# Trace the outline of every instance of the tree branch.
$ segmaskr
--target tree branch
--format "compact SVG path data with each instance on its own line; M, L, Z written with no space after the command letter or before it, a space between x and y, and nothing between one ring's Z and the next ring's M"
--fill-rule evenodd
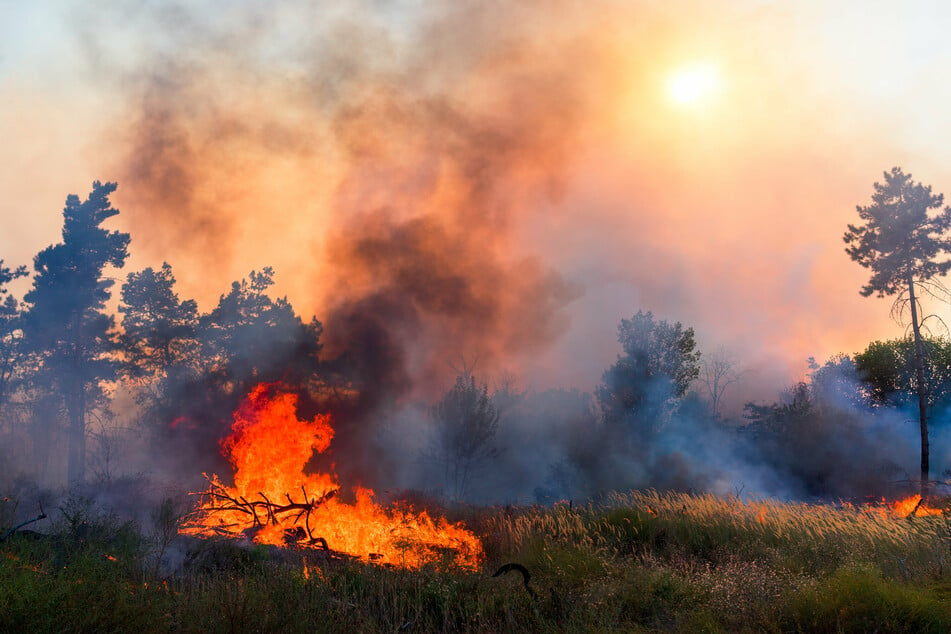
M37 517L25 521L8 530L4 535L0 536L0 543L2 543L17 531L23 527L30 524L47 518L47 516L43 510L40 503L40 513Z
M329 549L325 539L314 535L310 526L310 515L312 511L334 497L340 489L333 489L318 497L309 497L302 485L303 501L295 501L289 493L284 493L288 503L284 504L271 501L264 492L259 492L260 499L232 495L227 488L216 481L210 480L208 489L199 494L206 497L206 502L193 512L187 520L191 525L207 527L221 534L237 537L246 527L233 531L228 529L241 527L236 523L212 527L207 525L207 520L216 514L230 512L239 512L248 515L251 522L251 527L262 527L266 524L281 525L286 518L296 513L290 521L291 525L295 526L305 534L309 544L318 544L324 549ZM300 521L304 517L304 526L296 526Z

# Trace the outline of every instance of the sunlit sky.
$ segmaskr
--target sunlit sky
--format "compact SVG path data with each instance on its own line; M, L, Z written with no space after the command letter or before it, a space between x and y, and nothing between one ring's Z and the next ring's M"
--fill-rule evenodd
M8 264L28 264L35 252L58 240L66 194L87 195L93 179L119 181L113 227L133 233L129 271L171 262L181 291L208 311L232 281L268 264L276 270L276 287L301 313L321 315L336 293L358 293L375 282L334 256L334 243L378 210L396 220L427 213L454 227L473 218L472 240L507 271L528 260L572 288L553 307L559 336L498 361L530 387L571 386L590 390L617 352L616 323L640 309L695 327L702 350L730 349L748 373L734 398L767 400L805 371L806 358L859 351L872 339L899 336L902 328L889 319L889 300L862 299L857 292L868 274L845 255L841 236L884 172L897 164L939 192L951 192L951 43L946 30L951 11L941 2L596 1L431 3L418 1L136 3L0 2L0 257ZM949 318L947 306L930 307Z

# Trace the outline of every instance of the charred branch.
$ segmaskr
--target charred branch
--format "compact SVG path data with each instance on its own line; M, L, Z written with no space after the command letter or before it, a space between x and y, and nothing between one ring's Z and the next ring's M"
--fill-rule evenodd
M922 505L926 497L920 496L916 504L912 510L907 517L912 518L917 514L918 510Z
M312 511L337 495L338 489L332 489L319 496L310 496L302 485L301 489L302 497L300 501L294 499L289 493L285 493L286 503L272 501L263 491L258 493L259 498L249 499L243 496L232 496L227 489L216 481L210 480L208 489L200 494L204 497L203 504L189 517L189 524L207 524L207 518L223 513L236 512L245 514L251 522L251 527L235 522L228 524L221 523L207 528L221 535L234 537L247 530L259 530L268 524L281 525L287 517L295 527L285 530L285 542L289 544L305 544L309 546L317 546L324 550L330 550L325 538L313 534L310 522Z
M0 543L5 542L10 536L14 534L20 529L30 524L47 518L47 517L40 504L40 513L37 517L24 521L10 529L0 537Z
M508 563L501 566L492 576L493 578L501 576L513 570L517 571L521 574L523 581L523 585L533 600L537 600L537 596L529 584L531 576L528 570L523 565L516 563Z

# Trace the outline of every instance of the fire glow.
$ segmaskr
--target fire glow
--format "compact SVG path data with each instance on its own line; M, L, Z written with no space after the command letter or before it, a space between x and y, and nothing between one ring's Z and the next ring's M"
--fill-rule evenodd
M235 468L234 487L223 485L214 474L199 506L183 525L182 532L205 537L224 536L239 538L248 534L257 543L331 550L379 563L409 568L450 560L457 565L473 568L482 560L483 550L480 540L465 528L441 518L433 519L426 513L397 508L384 509L373 501L374 492L369 488L355 487L355 502L350 504L337 500L336 494L340 487L335 475L327 473L305 474L304 467L315 451L319 453L328 449L334 433L329 415L317 415L311 422L298 419L296 411L297 396L278 392L275 385L261 384L255 387L235 413L232 433L223 443L224 452Z
M930 507L922 501L921 495L916 494L906 498L890 503L885 507L877 507L882 511L898 517L923 516L941 515L945 512L942 509Z
M866 513L879 515L884 518L902 518L915 517L938 516L945 514L945 509L929 506L922 498L920 494L914 494L904 498L889 502L883 497L879 503L872 503L856 506L849 503L844 503L843 508L857 510Z

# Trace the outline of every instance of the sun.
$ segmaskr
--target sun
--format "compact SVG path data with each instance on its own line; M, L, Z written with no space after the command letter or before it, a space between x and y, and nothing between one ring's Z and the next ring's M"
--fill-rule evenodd
M668 76L666 85L668 98L676 105L682 107L690 107L711 101L720 89L721 81L719 70L714 63L702 62L683 66L675 70Z

